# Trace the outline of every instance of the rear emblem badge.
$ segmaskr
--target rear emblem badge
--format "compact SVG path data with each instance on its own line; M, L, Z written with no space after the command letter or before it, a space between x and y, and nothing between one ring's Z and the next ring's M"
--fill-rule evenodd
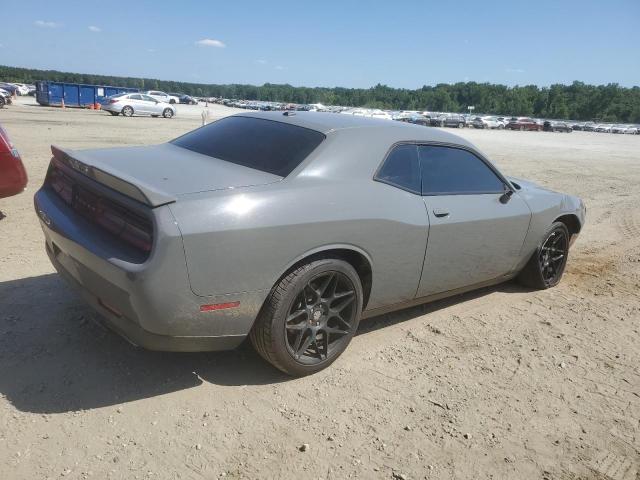
M45 212L41 210L39 210L38 213L43 222L48 226L52 225L51 224L51 220Z

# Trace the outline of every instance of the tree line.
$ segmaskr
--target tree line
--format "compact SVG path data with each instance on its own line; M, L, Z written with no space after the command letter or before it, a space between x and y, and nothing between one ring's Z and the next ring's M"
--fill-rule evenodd
M0 81L26 83L33 83L39 80L132 87L147 90L154 89L203 97L216 97L307 104L312 103L397 110L407 110L455 112L467 112L467 106L474 106L476 113L615 122L640 123L640 87L623 87L615 83L604 85L591 85L576 81L570 85L556 84L546 87L531 85L509 87L504 85L486 83L464 82L426 86L416 89L393 88L379 84L371 88L313 87L296 87L286 84L265 84L260 86L243 84L205 84L142 78L109 76L0 66Z

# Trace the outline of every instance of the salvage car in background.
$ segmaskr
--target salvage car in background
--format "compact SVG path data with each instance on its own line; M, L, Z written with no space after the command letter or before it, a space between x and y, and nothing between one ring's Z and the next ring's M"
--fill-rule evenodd
M505 124L501 121L500 121L495 117L486 116L484 117L475 117L472 123L473 128L486 129L503 129Z
M155 99L161 102L172 104L179 103L179 97L160 91L152 90L140 93L150 96Z
M430 122L431 126L443 127L447 127L464 128L466 125L466 119L461 115L452 114L454 115L441 115L437 117L431 118Z
M165 118L172 118L177 112L175 106L158 100L145 94L135 93L124 93L105 98L101 104L101 108L116 116L120 114L126 117L130 117L136 115L149 115L153 117L163 116Z
M27 174L18 151L11 142L5 129L0 124L0 198L16 195L24 190L27 184Z
M0 89L0 108L3 108L5 105L13 103L12 102L11 94L8 91L1 88Z
M526 181L507 178L469 142L442 130L357 116L325 113L249 112L221 119L162 145L75 151L52 147L53 157L43 186L35 195L35 208L45 235L45 248L58 273L78 289L110 327L134 343L150 349L182 351L220 350L237 347L248 335L261 356L289 375L307 375L327 367L344 351L357 330L360 319L516 278L532 288L553 288L562 278L570 246L584 224L586 210L580 198L548 190Z
M529 131L541 131L543 126L533 119L526 117L522 117L520 118L515 118L510 120L504 128L512 130Z
M545 121L543 124L543 130L553 132L563 132L570 133L574 130L571 125L565 122L559 121Z

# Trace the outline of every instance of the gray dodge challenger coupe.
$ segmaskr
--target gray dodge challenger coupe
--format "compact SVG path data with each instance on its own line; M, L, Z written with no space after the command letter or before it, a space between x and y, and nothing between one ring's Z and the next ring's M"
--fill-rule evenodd
M108 326L136 345L155 350L186 351L221 350L237 347L248 335L262 357L290 375L306 375L327 367L345 350L361 319L515 278L531 288L548 288L558 284L565 268L569 247L584 225L586 209L581 199L505 176L469 142L441 130L385 120L315 112L251 112L224 118L162 145L73 151L55 147L44 185L35 195L35 207L45 234L47 253L60 275L76 286Z

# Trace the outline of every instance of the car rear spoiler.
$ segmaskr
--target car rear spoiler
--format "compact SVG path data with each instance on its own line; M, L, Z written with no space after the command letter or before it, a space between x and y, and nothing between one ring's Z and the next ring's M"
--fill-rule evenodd
M153 208L174 202L178 199L171 195L144 184L124 173L111 171L108 165L93 159L89 156L80 151L74 151L69 149L65 149L52 145L51 150L55 158L66 165L84 175L124 195Z

